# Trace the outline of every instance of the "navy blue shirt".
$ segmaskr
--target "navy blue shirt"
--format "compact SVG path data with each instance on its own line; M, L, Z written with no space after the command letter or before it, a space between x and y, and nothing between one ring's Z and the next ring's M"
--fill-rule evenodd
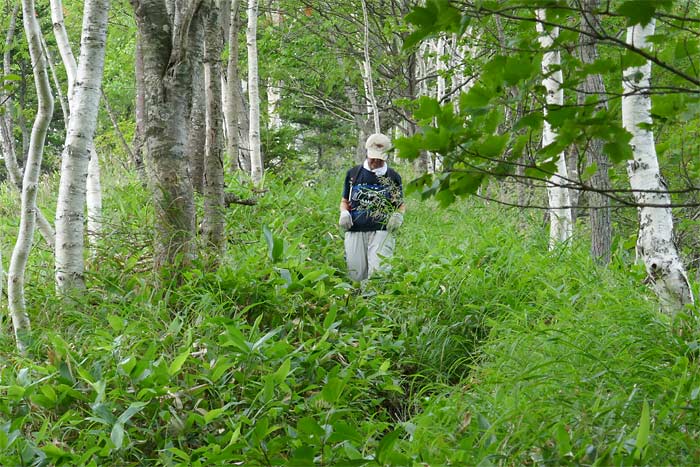
M367 231L386 230L386 222L390 214L396 211L402 204L402 181L400 175L392 169L388 168L386 175L381 177L361 166L356 166L348 171L345 178L343 197L349 201L353 225L350 231ZM356 179L350 181L354 175Z

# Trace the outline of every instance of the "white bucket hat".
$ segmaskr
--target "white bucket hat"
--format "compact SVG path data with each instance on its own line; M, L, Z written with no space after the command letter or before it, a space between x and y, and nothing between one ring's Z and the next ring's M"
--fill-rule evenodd
M386 161L388 158L388 152L392 147L391 140L385 135L380 133L376 133L371 135L367 138L365 146L367 150L367 157L369 158L378 159Z

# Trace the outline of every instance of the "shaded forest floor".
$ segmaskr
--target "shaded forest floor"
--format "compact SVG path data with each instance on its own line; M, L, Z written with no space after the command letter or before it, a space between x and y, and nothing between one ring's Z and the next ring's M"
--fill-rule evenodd
M363 296L346 280L342 242L336 223L341 177L319 174L312 183L301 183L300 174L268 178L270 191L254 206L233 206L228 212L228 252L216 272L201 266L187 272L182 287L155 288L151 268L151 211L146 191L134 179L105 190L105 231L89 264L89 291L64 302L54 297L51 255L37 237L28 274L27 299L36 341L28 357L16 356L9 319L4 319L0 347L0 465L202 465L335 465L700 465L700 372L697 367L697 333L690 332L679 338L644 285L631 253L618 243L611 266L599 269L588 257L584 231L566 250L549 252L540 212L521 212L474 200L459 201L446 209L411 196L390 273L371 280ZM7 259L15 239L17 200L3 190L2 254ZM264 228L285 245L280 255L270 253Z

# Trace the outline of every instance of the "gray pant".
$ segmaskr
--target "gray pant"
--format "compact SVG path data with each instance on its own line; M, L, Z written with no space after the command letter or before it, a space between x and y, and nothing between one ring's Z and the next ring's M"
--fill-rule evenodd
M345 247L345 254L350 278L354 281L358 282L371 277L374 273L383 269L381 263L382 258L390 258L393 254L395 244L395 240L394 236L385 230L377 230L379 231L359 232L346 232L344 241Z

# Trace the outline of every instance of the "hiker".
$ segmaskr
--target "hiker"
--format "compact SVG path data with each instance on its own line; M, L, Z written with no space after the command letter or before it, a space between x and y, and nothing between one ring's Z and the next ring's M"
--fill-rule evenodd
M390 139L383 134L377 133L369 136L366 141L367 156L363 164L351 168L346 174L340 208L339 226L345 231L345 255L350 278L354 281L361 282L370 277L376 272L382 269L381 263L383 258L390 258L393 254L395 239L392 234L402 225L405 206L403 202L402 183L401 176L387 165L388 154L392 147Z

